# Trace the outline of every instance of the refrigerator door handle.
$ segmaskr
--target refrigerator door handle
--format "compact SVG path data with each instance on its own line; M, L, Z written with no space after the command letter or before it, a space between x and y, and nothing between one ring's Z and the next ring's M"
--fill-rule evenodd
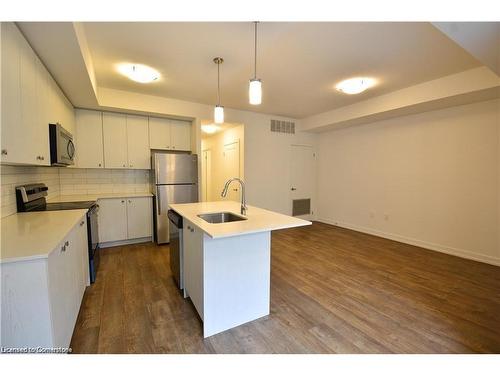
M156 199L157 211L158 215L161 215L161 206L160 195L161 195L159 187L157 185L157 195Z
M155 184L158 184L159 180L159 161L155 154L154 160L155 164Z

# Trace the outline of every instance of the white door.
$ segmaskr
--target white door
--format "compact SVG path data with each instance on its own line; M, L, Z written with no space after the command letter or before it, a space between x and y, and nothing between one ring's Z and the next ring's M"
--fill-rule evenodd
M191 140L190 136L191 132L191 123L184 121L174 120L170 120L171 142L171 146L173 150L190 151L191 147Z
M166 150L171 150L171 131L170 122L168 119L149 117L149 127L150 147L151 149Z
M150 237L152 234L152 197L138 197L136 198L127 198L127 211L128 239L133 239L146 237Z
M127 239L127 217L126 198L118 198L116 199L100 199L98 204L99 204L98 222L99 238L100 242L106 242L123 240Z
M290 169L291 182L290 180L291 211L293 215L306 219L310 219L313 212L315 181L315 155L312 146L302 145L291 145L291 164ZM294 207L296 212L295 215L294 213Z
M127 115L114 113L104 113L103 114L103 134L105 168L128 168L127 147L127 139L126 116Z
M127 115L127 133L128 155L128 167L136 169L151 169L149 139L148 118L143 116L137 116Z
M226 181L230 179L235 177L240 178L240 144L238 139L237 141L224 145L223 154L223 181L221 181L221 187L217 186L214 188L222 190ZM222 198L223 200L240 201L240 191L239 193L240 185L237 183L232 183L227 194L226 198Z
M208 150L203 150L202 155L202 192L203 196L202 197L203 201L207 202L212 200L211 195L212 174L211 169L211 149L206 149Z
M77 166L81 168L104 168L103 136L102 119L102 112L96 111L77 109L76 112L76 146Z

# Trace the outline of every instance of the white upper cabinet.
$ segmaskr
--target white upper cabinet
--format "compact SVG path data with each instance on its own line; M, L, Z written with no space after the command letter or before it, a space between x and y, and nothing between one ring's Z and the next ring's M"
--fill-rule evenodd
M104 155L105 168L128 168L127 145L127 132L126 115L123 114L103 112L103 133Z
M172 149L174 150L189 151L191 148L191 123L184 121L174 120L170 120L171 145Z
M23 159L23 131L21 127L20 71L20 41L22 37L16 27L13 23L1 23L1 89L2 93L1 98L1 158L2 162L15 162Z
M149 119L150 147L152 149L182 151L190 151L191 147L191 123L184 121L150 117Z
M77 109L76 111L76 153L77 167L84 168L104 168L103 134L102 112L96 111Z
M1 62L2 120L1 126L2 138L1 161L7 163L38 165L50 165L49 136L49 123L60 123L73 134L74 128L74 113L72 105L65 97L44 66L14 23L4 22L1 26Z
M171 150L171 137L170 120L162 118L149 117L149 127L150 147L151 149L166 150Z
M77 123L76 128L77 167L86 168L107 168L150 169L150 156L148 117L79 109L76 112Z
M150 155L149 140L148 117L140 116L127 115L126 121L127 123L127 138L128 160L128 168L139 169L150 169Z

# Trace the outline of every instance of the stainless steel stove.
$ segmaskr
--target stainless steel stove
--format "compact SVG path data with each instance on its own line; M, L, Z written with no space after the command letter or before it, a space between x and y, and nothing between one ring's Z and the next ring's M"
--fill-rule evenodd
M89 257L89 270L91 283L95 283L100 257L98 230L98 222L97 218L99 206L95 201L61 202L47 203L45 198L48 194L48 188L45 184L39 183L34 184L29 184L16 187L16 194L17 212L47 211L87 209L87 229Z

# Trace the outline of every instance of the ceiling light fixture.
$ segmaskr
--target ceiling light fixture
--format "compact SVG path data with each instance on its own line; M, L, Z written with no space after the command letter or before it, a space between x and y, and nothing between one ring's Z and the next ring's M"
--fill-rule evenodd
M217 57L213 59L214 63L217 64L217 104L214 109L214 121L216 124L220 124L224 123L224 110L223 106L220 105L220 65L224 62L223 58L219 57Z
M342 81L336 85L336 89L341 92L350 95L354 94L358 94L366 90L371 87L372 87L376 84L376 80L372 78L364 77L357 77Z
M149 83L155 81L160 77L160 73L154 69L148 66L140 64L131 64L127 63L118 65L118 71L122 74L126 76L130 79L136 82L143 83Z
M202 125L201 128L203 132L209 134L213 134L219 130L219 126L218 126L214 124L204 124L206 125Z
M256 72L257 68L257 27L258 21L253 22L255 26L254 50L254 76L249 82L249 103L253 105L260 105L262 101L262 84L261 80L257 78Z

